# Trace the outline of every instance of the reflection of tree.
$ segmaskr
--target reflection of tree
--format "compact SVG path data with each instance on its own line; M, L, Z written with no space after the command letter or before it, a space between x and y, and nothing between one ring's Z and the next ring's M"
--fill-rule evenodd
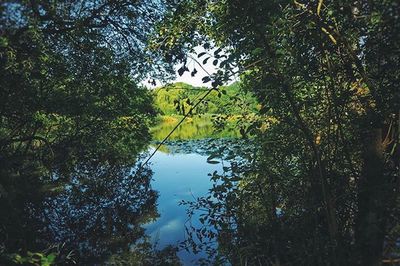
M1 246L10 252L24 253L30 250L43 250L55 244L59 244L63 247L59 252L58 261L64 261L67 254L73 251L73 259L80 263L90 263L101 262L114 254L129 254L133 246L145 239L144 230L141 225L154 219L158 216L156 208L157 193L150 186L152 172L148 169L141 169L140 173L133 173L132 168L125 165L112 165L95 162L76 166L74 171L71 175L71 181L54 189L52 193L43 194L42 184L32 182L29 187L24 179L12 200L8 198L0 203L1 213L8 213L0 218L1 226L0 230L1 236L0 241ZM32 180L38 180L37 176ZM4 262L0 260L0 264Z
M64 191L55 197L47 197L43 204L43 209L37 210L41 219L46 222L46 229L51 241L66 244L67 249L74 250L81 261L99 261L109 255L128 251L130 246L144 236L144 230L141 225L157 217L156 205L157 193L150 186L151 170L142 170L140 174L130 175L131 168L127 167L104 165L89 166L85 165L75 172L71 182L66 186Z
M0 264L3 264L2 257L4 251L16 252L21 250L25 251L35 243L37 238L36 233L38 227L41 222L30 215L32 206L39 206L42 199L40 173L37 161L29 160L32 158L22 158L19 156L10 156L6 157L3 153L0 159ZM38 244L37 244L38 248L44 248Z
M74 249L79 259L84 257L86 261L125 249L143 235L140 224L156 216L154 204L157 194L149 188L149 171L133 178L129 173L132 162L146 146L149 139L148 126L154 113L151 94L147 89L136 83L152 74L165 73L172 69L158 55L150 53L145 47L155 22L161 19L167 5L162 1L7 1L0 1L0 219L0 265L9 264L6 257L14 252L31 258L27 251L40 252L56 243L65 243L65 248Z
M240 227L231 242L231 264L268 265L381 265L388 251L383 251L387 238L397 241L399 219L395 214L399 206L399 85L400 69L399 59L400 1L290 1L239 1L185 1L167 18L154 42L156 47L178 56L189 47L202 46L206 50L197 54L197 59L189 55L182 62L181 71L194 71L190 60L203 67L210 60L219 70L202 78L205 83L210 82L213 88L234 75L240 76L242 89L253 92L259 103L260 118L272 118L269 126L265 121L247 123L240 130L243 136L252 126L260 141L256 150L260 155L256 157L252 166L258 172L244 171L237 192L225 194L230 185L214 188L209 197L220 199L222 205L236 198L232 207L243 206L233 215L240 220ZM276 208L283 209L283 218L277 217ZM167 45L156 45L166 39L170 41ZM220 205L206 203L214 210ZM225 176L212 176L224 180ZM220 55L225 50L226 59ZM239 246L237 239L243 240ZM223 240L230 239L224 235Z
M178 247L168 246L161 250L155 250L152 245L147 242L143 242L145 243L140 243L133 248L130 252L126 252L121 254L111 256L106 265L120 266L121 265L133 265L137 266L148 265L163 265L167 266L169 265L173 266L177 266L181 265L180 261L177 255Z

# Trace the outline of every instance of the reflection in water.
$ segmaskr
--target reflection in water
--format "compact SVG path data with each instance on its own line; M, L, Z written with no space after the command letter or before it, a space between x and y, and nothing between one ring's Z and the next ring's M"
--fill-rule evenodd
M185 238L185 228L188 224L185 206L179 206L180 201L204 196L212 185L208 174L222 169L224 165L220 163L209 163L206 158L216 151L225 153L219 148L224 145L234 146L237 140L207 140L169 142L164 148L165 152L157 152L152 161L151 170L143 169L140 174L133 172L137 167L93 160L75 165L72 171L53 173L50 179L41 178L43 171L38 171L34 161L22 161L23 165L2 165L1 173L2 183L8 193L6 197L1 193L0 210L0 264L8 264L6 256L12 253L26 254L27 251L44 251L54 245L58 264L68 264L76 262L80 265L88 265L110 263L125 265L139 264L146 265L179 265L175 249L169 245L178 246ZM207 256L203 253L193 254L182 250L177 253L184 264L192 266L193 260ZM151 236L152 242L156 241L159 251L155 250L148 240L147 235ZM193 216L192 222L194 227L198 225L198 217ZM152 176L154 181L150 184Z
M131 245L144 236L144 231L141 225L154 219L157 215L155 204L158 195L149 185L151 173L147 170L141 171L141 175L130 175L130 167L108 166L97 166L95 167L81 167L74 174L72 181L66 186L64 191L55 197L49 197L44 200L43 207L39 214L42 220L46 221L46 229L49 233L52 241L59 243L64 243L67 248L76 250L81 262L88 261L92 262L96 261L100 262L110 255L127 251Z
M28 251L42 251L52 246L57 246L57 262L62 264L75 262L79 264L92 265L98 263L104 263L111 255L126 253L135 247L135 244L145 242L145 233L142 225L155 219L158 215L155 205L157 198L157 193L151 188L150 183L152 172L148 169L142 169L140 173L132 173L132 166L115 165L95 163L77 165L70 178L58 177L59 180L72 180L44 193L40 191L41 185L33 183L29 186L21 187L13 196L13 200L9 197L1 202L1 234L0 243L2 248L7 253L1 254L0 264L6 263L8 254L16 252L23 255ZM146 252L151 255L151 246L148 246ZM145 253L142 257L148 259Z
M158 209L161 217L155 222L147 225L147 232L158 242L160 249L170 244L174 245L178 244L185 239L185 224L187 220L186 207L178 205L181 200L188 200L205 195L210 187L210 181L207 173L220 169L221 165L215 165L207 164L206 157L198 154L168 154L160 152L155 155L153 160L152 169L154 173L153 189L160 191L160 197L158 201ZM186 265L192 265L192 260L202 257L205 254L194 255L181 250L178 254L182 261ZM193 219L193 223L197 223L197 219Z
M189 222L188 218L187 211L187 206L178 204L182 201L193 201L200 197L205 196L214 183L210 179L209 174L216 171L221 173L224 167L230 166L229 162L220 160L220 163L211 163L206 159L211 155L220 152L222 157L226 157L229 153L228 149L223 148L227 146L233 147L237 145L242 141L235 139L205 139L203 140L170 141L153 157L151 167L154 173L153 178L154 180L152 184L154 189L160 192L158 203L158 209L160 216L156 221L146 225L147 232L151 235L154 241L158 242L158 246L162 248L168 245L174 245L179 244L187 238L185 228L191 226L196 227L200 227L199 217L195 214ZM206 258L207 254L203 251L198 254L189 253L185 250L181 250L178 254L182 262L186 265L193 265L195 260L202 258ZM213 155L217 161L218 155Z
M188 118L178 127L170 137L169 140L191 140L195 139L216 138L232 138L241 136L238 130L233 128L234 122L231 117L228 119L224 128L219 129L221 130L216 130L212 121L212 117L208 115L202 116L196 116ZM151 132L154 140L160 141L171 132L178 123L181 118L182 117L168 116L160 118L161 121L156 126L152 128Z

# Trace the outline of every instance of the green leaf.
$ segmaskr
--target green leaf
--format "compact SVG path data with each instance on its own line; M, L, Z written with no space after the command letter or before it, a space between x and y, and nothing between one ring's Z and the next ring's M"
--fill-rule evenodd
M47 256L47 261L51 264L55 261L56 257L56 254L54 253L52 253Z

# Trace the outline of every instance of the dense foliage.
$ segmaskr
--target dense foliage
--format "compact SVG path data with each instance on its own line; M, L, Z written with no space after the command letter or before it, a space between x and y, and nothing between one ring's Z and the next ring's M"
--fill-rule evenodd
M155 107L160 115L151 130L153 140L161 141L173 130L173 134L168 139L173 140L215 138L225 138L240 137L244 131L241 126L243 121L254 120L259 107L256 103L256 99L248 92L242 91L240 83L236 82L227 86L221 86L219 90L210 90L206 87L194 87L188 84L182 83L177 83L158 88L153 91ZM187 116L179 127L175 129L175 127L184 116ZM210 93L204 100L200 100L206 93Z
M100 262L112 254L127 252L130 246L143 236L142 224L156 217L155 201L157 196L149 185L151 172L142 170L138 175L131 175L138 153L142 151L149 139L148 126L155 112L152 103L152 97L148 90L137 84L147 76L169 75L170 67L145 48L148 37L152 32L154 23L160 20L167 5L161 1L1 1L0 6L0 264L19 263L87 263ZM29 252L44 251L47 255Z
M157 252L150 244L141 225L157 218L156 202L157 194L151 187L151 170L140 164L138 155L150 141L149 126L157 112L174 117L162 119L197 121L203 116L214 116L214 126L225 136L224 127L233 125L243 140L216 147L207 160L211 165L222 161L222 172L209 173L214 184L207 196L187 203L189 216L194 217L200 211L200 228L188 227L184 248L194 250L205 249L211 258L203 264L263 265L379 265L399 256L400 222L400 136L400 3L395 0L302 0L222 0L144 1L138 0L20 1L6 0L0 2L0 264L98 264L179 265L175 246ZM168 79L173 71L171 65L179 64L178 75L189 72L194 76L210 61L218 70L201 78L210 88L196 88L180 82L150 91L140 85L143 80ZM239 76L241 82L222 87ZM196 130L206 129L206 125L192 124ZM204 51L192 56L198 47L203 47ZM176 130L176 123L167 130Z
M232 115L240 115L254 113L257 111L256 100L252 97L250 93L246 93L240 90L240 84L237 82L227 86L222 86L219 91L214 91L192 111L192 115L217 114ZM159 113L163 115L185 115L191 108L196 100L197 100L209 89L206 87L194 87L188 84L182 83L173 84L158 88L154 90L155 106L159 109Z
M213 53L198 53L198 60L212 60L221 68L216 74L203 78L204 82L211 82L215 89L232 75L235 69L241 70L243 86L254 93L262 107L260 120L247 125L252 129L260 127L268 118L275 118L267 130L252 130L258 138L257 150L246 160L238 165L232 165L224 175L213 174L224 183L211 189L210 197L192 203L193 209L207 210L202 221L206 226L192 234L191 248L196 248L196 237L202 246L206 238L219 240L219 255L233 264L270 265L288 264L297 265L378 265L391 254L396 254L394 242L399 238L399 118L400 92L398 88L400 73L399 69L400 9L398 1L258 1L225 0L221 1L183 1L160 26L160 35L153 40L153 47L161 50L167 58L182 63L183 71L193 71L186 66L192 58L184 56L200 44L206 49L220 47Z

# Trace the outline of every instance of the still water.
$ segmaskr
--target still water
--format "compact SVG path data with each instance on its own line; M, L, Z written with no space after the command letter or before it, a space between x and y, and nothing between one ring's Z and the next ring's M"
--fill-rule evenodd
M8 265L13 252L25 255L29 251L39 252L56 257L59 264L98 265L126 265L138 264L138 259L148 255L150 260L156 261L159 254L153 252L153 246L160 250L169 245L178 246L185 238L185 227L188 217L186 213L187 206L178 204L183 200L194 201L199 197L205 196L213 184L208 174L215 171L222 172L224 164L217 158L207 161L207 157L222 146L235 146L236 140L231 140L213 137L210 127L194 126L190 123L192 139L180 139L183 135L163 146L151 160L150 170L146 167L140 170L137 164L113 164L109 161L93 160L89 158L72 165L71 169L55 169L53 174L42 182L26 185L25 179L21 179L21 185L17 184L18 191L12 200L0 200L0 265ZM193 254L180 249L178 255L183 265L195 265L194 260L206 257L204 253ZM198 216L193 216L191 222L194 227L199 226ZM150 235L152 246L140 245L147 240ZM4 246L10 255L2 256ZM154 146L150 145L149 152L154 151ZM183 125L180 132L187 132Z
M154 173L152 184L152 188L159 192L157 207L160 217L154 222L150 223L145 226L147 232L158 245L158 248L162 248L168 245L177 245L185 239L185 223L187 222L186 207L178 204L183 200L193 200L198 197L204 196L212 185L210 178L207 174L216 171L222 171L222 164L211 164L207 163L207 153L202 150L194 148L193 141L188 140L180 143L181 149L170 151L158 151L153 158L151 167ZM196 255L183 250L178 253L181 260L184 265L193 265L193 261L205 256L201 253ZM195 227L200 224L196 219L192 219L192 223Z

